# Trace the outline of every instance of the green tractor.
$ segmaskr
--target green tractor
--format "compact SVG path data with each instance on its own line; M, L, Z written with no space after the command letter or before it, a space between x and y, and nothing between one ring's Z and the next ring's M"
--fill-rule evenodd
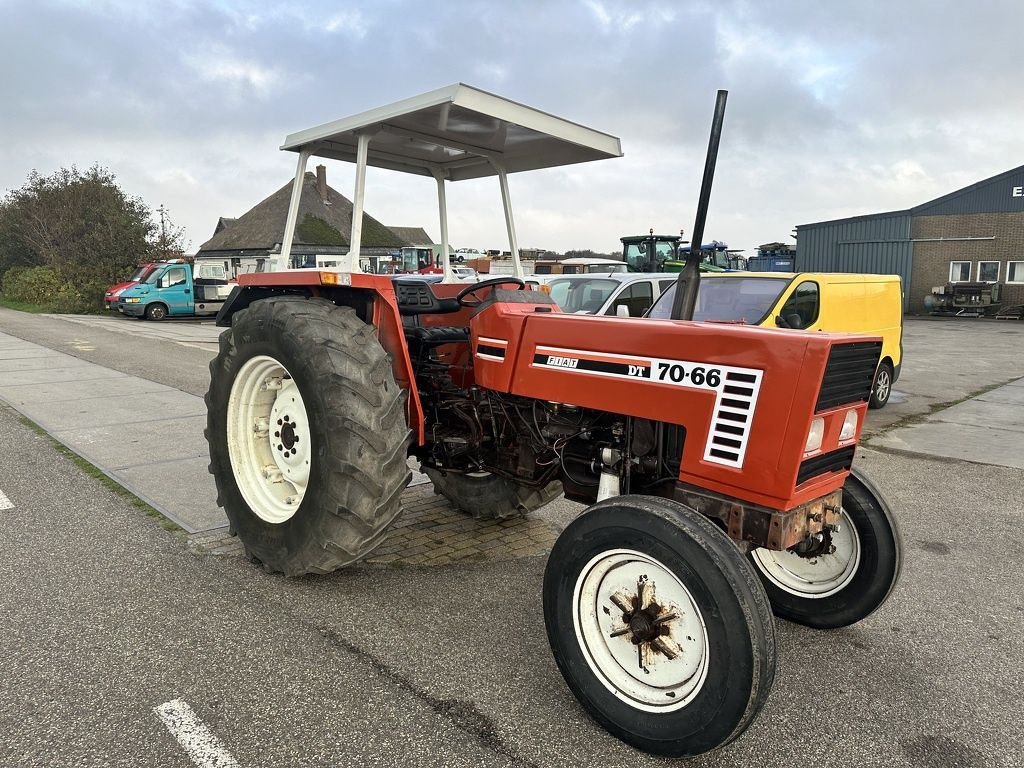
M679 235L656 235L652 228L648 235L626 236L619 238L623 245L623 258L630 272L656 272L677 273L682 270L689 248L679 246L689 244ZM721 272L727 269L714 263L715 249L719 247L724 250L724 244L714 242L701 248L708 251L699 267L701 272Z

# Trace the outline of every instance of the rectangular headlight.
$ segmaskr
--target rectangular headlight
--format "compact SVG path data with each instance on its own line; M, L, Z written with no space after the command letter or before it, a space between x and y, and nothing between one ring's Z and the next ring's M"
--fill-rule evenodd
M851 409L846 414L839 437L840 442L853 439L856 434L858 423L858 416L856 410Z
M824 417L817 417L812 421L805 445L804 450L805 454L819 450L821 448L824 432Z

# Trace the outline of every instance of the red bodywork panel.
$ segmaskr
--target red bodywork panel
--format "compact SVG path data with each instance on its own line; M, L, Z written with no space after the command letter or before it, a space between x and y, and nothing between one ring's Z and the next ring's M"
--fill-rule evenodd
M332 291L349 288L374 293L373 322L379 342L391 356L393 372L397 383L409 392L406 407L407 421L419 445L424 443L424 418L418 391L413 382L412 366L404 336L392 280L386 276L356 273L351 274L313 270L293 270L274 273L252 273L239 276L239 284L242 289L258 287L307 290L313 296L330 295Z
M540 312L531 305L494 304L475 318L472 324L475 377L480 386L522 396L683 425L687 433L679 475L682 482L779 510L787 510L842 487L847 472L837 472L814 478L794 490L801 460L856 443L866 411L866 402L816 414L812 413L832 344L843 341L865 341L864 337L803 333L737 326ZM825 420L825 435L820 449L804 456L803 449L814 416ZM858 427L852 439L839 443L843 419L851 408L858 412ZM720 450L711 442L713 436L725 436L729 450Z
M421 325L470 326L475 384L495 391L681 425L687 430L679 476L680 482L777 510L787 511L843 487L847 471L825 473L795 487L800 464L805 459L857 443L868 406L864 402L814 414L814 406L831 349L835 343L871 340L862 336L802 332L720 324L563 314L556 305L496 302L476 311L418 316ZM241 286L306 288L314 295L327 295L338 287L374 292L374 321L381 344L391 354L397 382L409 391L407 418L420 444L424 442L424 421L391 279L386 276L309 271L242 275ZM813 418L823 417L825 429L821 448L805 455L803 451ZM844 418L851 409L857 412L857 427L851 439L838 441ZM436 296L451 296L465 288L465 284L432 284Z

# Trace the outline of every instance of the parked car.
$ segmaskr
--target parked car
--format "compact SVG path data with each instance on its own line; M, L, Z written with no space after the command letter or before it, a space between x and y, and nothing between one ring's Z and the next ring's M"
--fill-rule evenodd
M873 384L870 407L881 408L888 402L892 386L899 376L902 360L903 291L899 275L832 273L731 272L702 275L693 319L716 322L743 323L765 327L834 332L857 333L881 337L883 345ZM664 292L648 313L648 317L662 319L670 318L675 290L673 286Z
M108 310L116 310L116 306L121 293L126 289L136 285L145 280L159 265L159 263L145 263L138 267L127 280L113 285L107 288L104 294L104 307Z
M564 312L642 317L651 307L657 297L676 281L676 276L664 273L635 273L618 272L601 274L580 274L530 275L525 278L527 284L550 295Z

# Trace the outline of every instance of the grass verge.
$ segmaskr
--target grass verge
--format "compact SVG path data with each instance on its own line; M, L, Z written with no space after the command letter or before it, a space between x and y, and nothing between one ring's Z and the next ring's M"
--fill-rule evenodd
M95 479L116 495L122 498L151 518L155 520L162 529L180 535L187 533L182 528L111 478L101 470L55 439L39 425L21 414L17 414L18 420L38 435L48 440L56 452L66 457L87 475Z
M28 313L54 313L53 307L46 305L38 305L15 301L0 297L0 307Z

